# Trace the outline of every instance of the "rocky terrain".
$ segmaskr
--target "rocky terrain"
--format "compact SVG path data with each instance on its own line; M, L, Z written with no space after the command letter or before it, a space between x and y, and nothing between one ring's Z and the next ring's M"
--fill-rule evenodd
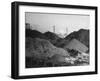
M26 63L26 68L43 67L48 67L65 66L71 66L88 65L89 63L89 30L83 29L78 30L80 31L75 31L71 33L67 36L65 38L61 38L56 34L52 32L48 31L44 33L42 33L36 30L26 29L25 34L26 34L25 37L26 37L25 42L25 50L26 58L25 56L26 60L25 59Z

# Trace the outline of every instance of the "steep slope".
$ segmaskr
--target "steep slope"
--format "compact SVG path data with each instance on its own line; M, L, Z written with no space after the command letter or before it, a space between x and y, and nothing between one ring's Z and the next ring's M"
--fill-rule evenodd
M64 48L65 49L71 49L76 50L80 52L84 52L84 53L88 51L88 47L86 46L82 43L76 39L72 39Z
M30 56L37 55L38 59L40 57L41 59L42 55L44 57L50 57L54 55L55 54L59 54L65 56L69 55L68 54L68 52L61 48L58 48L53 45L47 40L38 38L33 38L35 39L31 38L27 37L29 38L26 38L26 51L28 51L29 53L26 52L26 56Z
M45 65L49 63L47 62L55 55L63 57L65 57L69 56L69 53L63 49L62 48L58 48L56 47L47 40L38 38L33 38L27 37L26 40L26 48L25 46L26 50L25 48L26 60L26 66L27 68L36 67L46 67L50 65ZM53 61L50 63L53 64ZM57 62L60 60L56 61Z
M73 32L66 37L64 38L69 41L70 41L75 38L76 39L83 43L84 44L88 47L89 47L89 30L83 29L81 29L78 31Z
M61 39L61 38L56 41L56 46L59 47L63 48L64 47L69 44L72 39L76 39L85 45L89 48L89 30L83 29L78 30L80 31L75 31L71 33L63 39Z

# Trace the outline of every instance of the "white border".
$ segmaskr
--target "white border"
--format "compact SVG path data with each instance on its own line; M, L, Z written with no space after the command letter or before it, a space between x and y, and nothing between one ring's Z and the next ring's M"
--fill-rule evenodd
M20 76L27 75L35 75L48 74L67 73L82 72L95 71L95 11L93 10L79 9L63 8L57 8L47 7L27 6L20 6L19 9L19 74ZM25 12L36 12L51 13L60 13L64 14L62 13L67 14L81 14L88 15L86 14L90 15L90 65L88 66L80 66L64 67L58 67L42 68L34 68L26 69L25 66Z

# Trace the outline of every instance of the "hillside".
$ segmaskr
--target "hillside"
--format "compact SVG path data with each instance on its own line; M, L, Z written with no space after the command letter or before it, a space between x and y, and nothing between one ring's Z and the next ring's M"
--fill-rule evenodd
M58 39L59 39L61 38L54 33L49 31L47 32L44 33L45 38L46 36L48 40L54 45L55 45Z
M36 38L40 38L45 39L47 38L43 35L44 34L36 30L26 29L25 32L25 36L27 37Z
M56 41L56 46L59 47L63 48L64 47L69 44L71 40L76 39L85 45L89 48L89 30L81 29L79 31L75 31L71 33L63 39L61 38Z
M49 31L44 33L42 33L36 30L26 29L25 47L26 61L25 59L26 63L26 68L43 67L47 67L64 66L71 66L78 65L82 65L86 64L85 65L89 64L89 59L88 59L89 57L89 30L81 29L79 31L75 31L70 34L64 38L60 38L57 34L54 33ZM84 53L88 53L88 54L84 54Z
M26 37L37 38L45 39L50 41L53 45L55 45L57 40L61 38L59 37L54 33L49 31L44 33L42 33L36 30L26 29L26 34L25 32L26 36Z
M37 62L41 61L42 59L42 61L47 60L48 62L48 58L50 58L54 55L67 56L69 56L68 52L61 48L58 48L56 47L47 40L38 38L33 38L35 39L28 37L26 39L26 58L32 58L32 60L37 59ZM27 65L29 64L30 65L28 61L25 62L27 62L26 66L29 67ZM37 66L38 68L38 65Z
M33 38L35 39L31 38L27 37L29 38L26 38L26 50L30 52L31 54L32 52L31 56L33 54L37 54L38 55L39 53L40 56L43 55L47 57L50 57L55 54L59 54L64 56L68 55L67 51L63 50L65 49L59 48L58 48L53 45L47 40L38 38ZM28 55L26 54L26 56L30 56Z
M83 29L78 30L80 31L75 31L70 34L66 37L64 38L69 41L75 38L76 39L80 41L82 43L88 47L89 47L89 30Z
M81 52L84 53L82 52L86 53L88 51L88 47L87 47L82 43L78 40L77 39L73 39L63 48L66 49L71 49L79 51L77 52Z

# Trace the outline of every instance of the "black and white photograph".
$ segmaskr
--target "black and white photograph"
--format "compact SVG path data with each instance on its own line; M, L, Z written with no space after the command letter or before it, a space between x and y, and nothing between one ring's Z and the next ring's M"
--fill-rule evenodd
M73 5L55 4L41 3L21 2L13 2L12 5L12 58L11 62L12 66L11 73L11 77L15 79L34 78L51 77L62 76L83 75L93 74L97 74L97 7L93 6Z
M89 54L90 56L89 47L89 34L90 28L89 30L90 17L89 15L79 14L59 14L43 13L25 12L25 63L26 68L51 67L59 67L64 66L68 67L69 66L88 66L89 64Z

